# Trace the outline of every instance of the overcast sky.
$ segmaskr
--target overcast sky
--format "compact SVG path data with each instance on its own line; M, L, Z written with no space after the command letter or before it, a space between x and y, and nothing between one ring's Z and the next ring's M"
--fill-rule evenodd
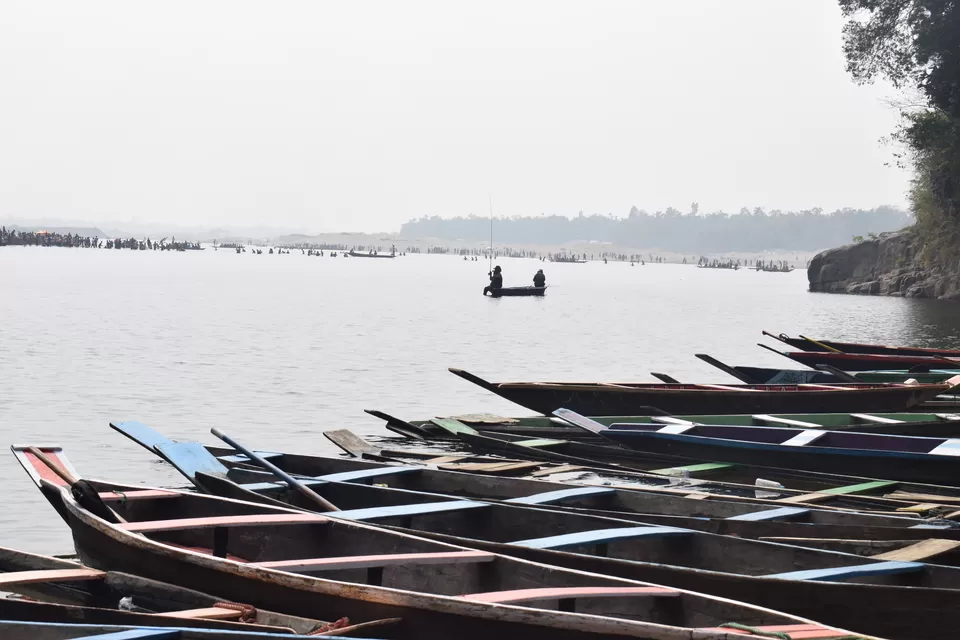
M886 165L893 151L878 141L898 123L885 86L857 87L846 76L841 49L841 18L835 0L678 0L498 2L202 1L149 3L6 0L0 8L0 217L167 222L182 225L283 225L310 231L395 230L406 220L423 215L488 215L488 192L498 215L605 213L625 216L632 205L649 211L699 202L701 211L737 211L743 206L785 209L903 205L908 175Z

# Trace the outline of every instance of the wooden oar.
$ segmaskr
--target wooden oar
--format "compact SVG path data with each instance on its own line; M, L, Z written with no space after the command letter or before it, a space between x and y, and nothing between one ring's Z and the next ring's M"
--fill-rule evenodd
M293 477L249 449L240 444L215 427L211 429L211 433L238 451L244 454L247 458L256 463L276 476L298 491L307 498L326 511L339 511L340 509L330 502Z
M761 381L751 377L720 361L707 354L698 353L694 355L699 359L715 367L746 384L762 384L766 381Z
M837 349L818 341L800 334L798 334L800 338L809 342L830 352L839 353L843 353L841 350Z
M33 455L70 486L72 494L80 505L95 515L114 524L127 522L104 503L99 494L87 481L74 475L57 463L35 446L31 446L25 450Z
M669 384L682 384L678 380L667 374L656 372L650 372L650 374L658 379L663 382Z
M842 382L858 383L862 384L863 381L850 373L828 364L820 364L815 367L816 369L833 375L841 379Z

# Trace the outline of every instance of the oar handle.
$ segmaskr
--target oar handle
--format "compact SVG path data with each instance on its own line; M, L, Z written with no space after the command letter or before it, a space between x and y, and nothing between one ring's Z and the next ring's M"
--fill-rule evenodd
M298 480L259 455L234 440L226 434L215 427L211 429L211 433L262 467L266 469L324 509L328 511L339 511L339 508L315 492Z

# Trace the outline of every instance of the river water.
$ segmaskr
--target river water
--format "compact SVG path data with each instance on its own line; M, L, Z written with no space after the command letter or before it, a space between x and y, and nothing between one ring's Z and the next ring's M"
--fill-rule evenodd
M455 365L490 379L642 381L658 370L685 381L729 383L734 381L692 356L704 351L730 364L792 366L788 360L757 347L761 329L841 339L953 347L960 345L960 305L946 302L807 293L804 270L785 274L703 269L694 266L620 263L554 264L528 259L501 259L506 286L528 284L537 268L544 268L549 288L544 298L482 298L488 264L449 256L411 255L390 260L239 254L229 250L178 253L9 247L0 249L0 429L3 443L62 444L82 475L135 483L182 486L180 477L108 427L109 421L140 420L176 439L214 440L208 430L215 425L253 448L336 453L321 431L347 427L367 436L385 434L380 422L362 412L371 407L411 420L466 411L521 415L526 411L490 395L445 371ZM43 552L67 552L71 546L68 532L9 453L1 468L0 544Z

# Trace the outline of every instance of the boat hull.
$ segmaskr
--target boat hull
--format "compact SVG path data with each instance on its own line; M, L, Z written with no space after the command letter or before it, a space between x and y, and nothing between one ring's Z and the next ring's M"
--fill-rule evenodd
M484 295L488 295L494 298L507 297L541 297L545 295L545 291L547 287L504 287L497 289L488 287L484 289Z

